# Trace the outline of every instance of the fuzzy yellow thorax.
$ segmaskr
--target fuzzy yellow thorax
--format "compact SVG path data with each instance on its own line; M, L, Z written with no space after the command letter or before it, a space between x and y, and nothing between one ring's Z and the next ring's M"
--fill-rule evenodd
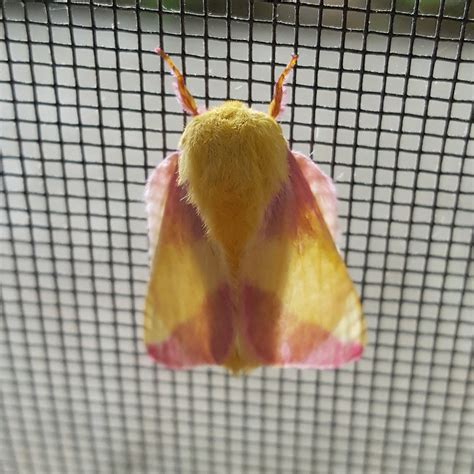
M288 177L287 146L280 127L274 119L266 114L251 110L240 102L231 101L195 117L187 126L181 138L180 145L182 152L179 163L179 181L188 185L188 196L190 201L197 209L207 228L210 237L220 243L224 251L232 273L237 272L239 261L246 244L255 232L262 220L264 211L271 199L279 190Z

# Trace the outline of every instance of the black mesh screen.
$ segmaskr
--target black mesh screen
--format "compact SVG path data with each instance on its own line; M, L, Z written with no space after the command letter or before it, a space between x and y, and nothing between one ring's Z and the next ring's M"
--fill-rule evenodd
M303 1L171 0L81 0L58 2L3 1L1 9L0 94L2 193L0 222L2 305L0 356L0 469L1 473L472 473L474 437L472 349L474 319L471 241L474 174L472 113L474 45L473 10L470 0L320 0ZM231 97L265 111L275 78L295 50L299 53L299 63L289 82L288 105L281 122L292 148L309 155L337 180L343 231L342 252L362 297L369 329L369 345L361 362L336 371L260 369L247 376L231 377L218 368L176 372L155 367L147 358L142 341L142 307L148 271L148 256L143 192L145 179L160 160L175 147L186 120L173 94L170 76L152 50L158 44L170 54L186 75L188 87L199 102L209 107Z

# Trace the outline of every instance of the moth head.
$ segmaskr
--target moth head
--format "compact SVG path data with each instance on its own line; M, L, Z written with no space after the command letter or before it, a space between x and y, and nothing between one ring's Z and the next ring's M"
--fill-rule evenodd
M287 159L288 147L280 126L276 121L284 106L284 81L296 63L298 56L294 55L276 82L273 99L269 106L267 113L256 111L237 101L228 101L213 109L200 112L185 85L183 77L166 53L157 47L156 52L165 60L176 78L175 87L178 99L185 112L195 117L187 125L180 140L179 181L187 184L191 199L200 200L202 209L203 196L211 195L214 190L218 190L221 196L228 196L231 202L246 201L250 198L257 202L266 203L277 192L288 177L288 166Z
M236 101L227 101L221 105L200 114L188 123L182 135L179 146L181 151L179 163L179 178L181 183L188 183L191 191L195 183L206 183L202 186L204 193L210 188L218 187L222 195L232 196L234 201L237 193L243 200L255 195L255 188L259 188L259 193L263 193L262 198L265 202L276 193L288 176L287 157L288 147L279 124L268 114L250 109L243 103Z

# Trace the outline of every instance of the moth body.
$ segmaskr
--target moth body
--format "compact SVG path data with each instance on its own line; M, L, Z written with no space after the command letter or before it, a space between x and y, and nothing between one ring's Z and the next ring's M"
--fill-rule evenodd
M230 101L195 118L187 126L180 141L179 182L187 187L188 197L203 220L210 238L216 240L222 247L228 261L230 271L234 276L238 271L238 265L246 244L253 236L261 224L265 210L271 200L280 190L288 178L287 145L278 123L266 114L249 109L243 103Z

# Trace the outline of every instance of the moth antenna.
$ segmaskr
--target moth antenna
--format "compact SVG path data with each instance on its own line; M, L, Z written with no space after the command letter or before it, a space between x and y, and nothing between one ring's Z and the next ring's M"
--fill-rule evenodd
M298 54L293 54L288 64L283 71L279 77L275 85L274 91L273 98L269 106L268 113L271 117L276 118L283 112L285 105L284 101L285 91L285 81L288 75L294 67L296 63L298 58Z
M193 116L195 116L199 114L194 98L192 96L189 92L185 85L184 77L176 66L166 52L164 52L161 48L157 47L155 51L166 63L170 69L176 80L174 85L177 98L182 107L184 111Z

